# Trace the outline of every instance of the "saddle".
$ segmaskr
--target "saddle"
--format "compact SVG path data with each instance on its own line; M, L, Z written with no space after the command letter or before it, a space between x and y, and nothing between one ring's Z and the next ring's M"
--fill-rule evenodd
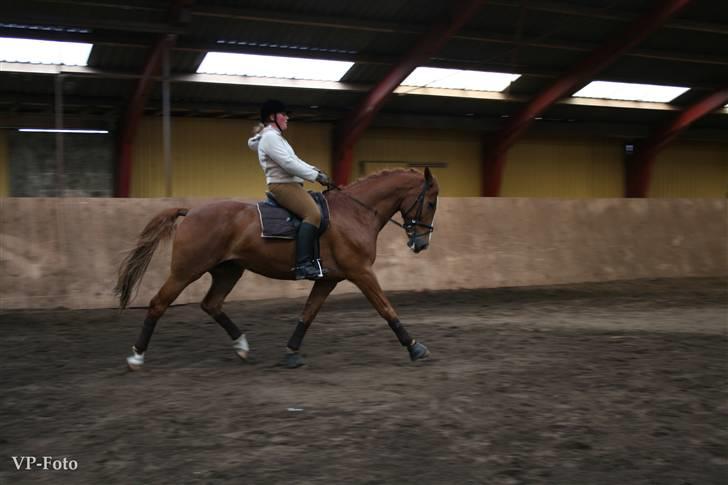
M297 216L278 204L271 192L266 192L267 200L259 201L257 205L262 228L261 237L266 238L289 239L295 239L299 227L301 223L301 219ZM308 191L318 206L321 214L321 221L318 234L320 236L328 228L330 216L328 202L322 193L318 192Z

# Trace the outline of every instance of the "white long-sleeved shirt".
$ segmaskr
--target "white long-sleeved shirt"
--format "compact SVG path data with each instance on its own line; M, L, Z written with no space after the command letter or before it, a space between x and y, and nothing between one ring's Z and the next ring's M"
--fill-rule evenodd
M252 150L257 151L260 164L266 176L266 183L301 183L305 180L314 181L320 171L315 167L298 158L290 145L276 128L270 125L265 127L262 131L248 140L248 147Z

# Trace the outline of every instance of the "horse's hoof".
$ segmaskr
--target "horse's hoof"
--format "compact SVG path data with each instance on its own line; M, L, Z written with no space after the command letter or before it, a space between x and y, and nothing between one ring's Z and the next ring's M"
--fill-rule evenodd
M416 342L408 347L408 349L410 356L411 361L415 361L427 358L431 354L427 347L423 343Z
M127 358L127 366L129 370L134 371L138 371L142 369L144 362L144 354L140 354L134 349L132 349L132 355Z
M244 334L239 337L233 343L233 349L240 359L247 361L248 356L249 352L249 345L246 338Z
M138 355L133 355L129 357L127 357L127 366L130 371L140 371L143 367L144 362L143 357L143 355L141 359L137 359Z
M296 353L287 353L285 359L285 364L287 368L292 369L300 367L306 364L305 363L304 360L299 353L295 352Z

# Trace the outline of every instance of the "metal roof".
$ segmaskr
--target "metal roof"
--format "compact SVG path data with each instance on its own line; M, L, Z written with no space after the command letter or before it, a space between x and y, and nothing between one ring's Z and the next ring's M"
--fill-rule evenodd
M455 2L434 2L430 0L370 0L362 3L330 0L271 0L267 1L199 0L142 1L138 0L28 0L0 3L0 36L94 42L88 69L65 73L63 90L68 116L101 116L117 127L142 75L153 45L162 34L176 35L175 47L171 52L172 110L175 115L255 118L256 106L267 97L277 97L292 105L303 121L335 121L343 118L432 27L446 18ZM493 131L507 118L592 51L657 4L650 0L494 0L484 2L478 13L435 54L427 65L523 73L501 99L462 98L422 95L392 95L374 121L384 125L453 127ZM673 102L674 107L686 106L715 89L728 85L728 3L695 1L596 75L594 79L687 86L693 89ZM207 51L211 50L352 60L357 62L342 80L342 88L331 90L297 86L228 84L182 80L182 76L193 74ZM602 134L605 123L616 128L610 132L638 136L670 114L665 109L628 109L604 103L581 105L560 103L548 109L533 129L571 130L577 125ZM0 70L0 115L3 127L21 123L25 115L46 115L52 121L54 86L52 76L32 73L14 73ZM728 110L719 110L696 123L688 133L728 139ZM158 79L145 103L145 114L160 113L161 97Z

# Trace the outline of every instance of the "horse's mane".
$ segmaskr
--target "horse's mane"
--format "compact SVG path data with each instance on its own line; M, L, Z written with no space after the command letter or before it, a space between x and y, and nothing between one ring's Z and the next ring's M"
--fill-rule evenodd
M345 186L344 188L352 188L379 178L397 173L413 173L420 174L422 173L413 168L396 168L392 169L383 169L368 175L361 177L353 182Z

